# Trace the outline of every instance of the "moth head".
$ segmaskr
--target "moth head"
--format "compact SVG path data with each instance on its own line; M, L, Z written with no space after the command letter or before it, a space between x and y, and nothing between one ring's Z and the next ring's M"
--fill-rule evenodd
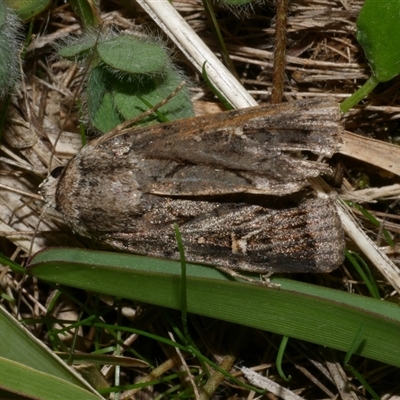
M39 185L40 193L43 197L44 201L51 207L57 209L56 194L58 183L64 169L64 167L58 166L52 170L49 176Z

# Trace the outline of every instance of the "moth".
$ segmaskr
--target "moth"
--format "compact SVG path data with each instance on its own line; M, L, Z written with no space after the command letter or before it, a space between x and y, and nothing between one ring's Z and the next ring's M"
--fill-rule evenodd
M338 147L341 129L337 104L331 100L310 99L276 105L265 105L176 121L164 124L130 130L117 135L106 135L96 139L87 145L64 167L57 167L41 186L41 192L45 201L61 213L66 223L78 234L95 240L122 251L170 259L180 259L173 228L174 223L178 224L184 243L187 261L224 267L234 270L264 273L273 272L327 272L333 270L343 261L344 243L342 228L332 200L317 198L307 190L308 178L332 172L322 157L331 157Z

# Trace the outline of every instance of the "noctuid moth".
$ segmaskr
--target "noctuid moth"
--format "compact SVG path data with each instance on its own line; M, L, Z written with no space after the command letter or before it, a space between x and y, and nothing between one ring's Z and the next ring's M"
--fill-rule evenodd
M330 172L329 166L320 161L320 157L330 157L336 150L341 129L337 104L330 100L311 99L276 105L266 105L175 121L170 123L130 130L117 135L103 136L86 145L64 168L57 168L41 186L41 192L46 202L61 212L66 223L78 234L89 237L122 251L171 259L180 259L172 226L175 222L179 225L188 261L225 267L236 270L260 272L327 272L337 267L343 261L344 245L343 233L333 200L316 198L306 191L309 178Z

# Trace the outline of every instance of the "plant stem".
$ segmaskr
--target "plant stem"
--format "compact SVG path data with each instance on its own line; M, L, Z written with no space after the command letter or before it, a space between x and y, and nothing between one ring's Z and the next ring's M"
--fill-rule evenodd
M365 82L365 84L361 87L354 93L348 98L341 103L340 108L340 109L342 113L346 113L348 111L357 104L371 92L376 87L379 82L374 74Z
M272 88L271 99L271 103L274 104L282 102L285 77L286 54L287 34L287 16L289 0L278 0L277 5L275 33L274 65L273 70Z

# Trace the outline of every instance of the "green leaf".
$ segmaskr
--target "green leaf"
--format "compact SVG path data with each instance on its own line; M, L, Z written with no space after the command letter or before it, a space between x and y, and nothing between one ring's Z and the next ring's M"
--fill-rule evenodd
M50 0L23 0L25 1L17 0L2 0L2 4L3 3L14 10L18 17L25 21L29 20L35 17L40 14L44 11L51 5L52 1Z
M122 122L122 120L120 117L116 108L111 94L107 92L103 97L100 105L96 113L93 117L92 124L103 133L107 132L111 130Z
M44 400L62 400L69 399L92 400L98 400L100 397L66 381L49 374L44 373L37 370L4 358L0 358L0 387L4 390L24 396L28 396L32 398Z
M0 1L0 27L2 28L4 24L6 21L7 14L7 10L6 6L2 3Z
M96 44L96 37L92 35L86 35L78 41L72 44L63 46L58 49L58 55L65 58L70 59L83 59L89 56L90 53Z
M365 0L357 20L357 39L363 48L367 59L372 70L372 75L363 86L341 104L340 109L344 113L361 101L364 98L377 86L379 82L384 82L389 80L396 76L400 71L400 0Z
M169 66L164 72L162 76L149 77L141 76L136 79L122 79L114 85L113 93L116 106L123 117L127 120L136 117L148 109L148 106L140 99L142 98L153 106L161 101L173 92L182 80L180 74ZM194 115L192 104L190 98L189 91L185 85L179 93L158 110L170 121L182 118L187 118ZM157 115L152 115L141 122L141 126L157 120Z
M122 122L138 116L149 108L148 103L154 105L161 101L177 88L182 79L179 73L171 67L167 68L162 76L148 76L139 74L134 78L124 75L117 77L109 71L107 67L102 64L92 68L88 76L87 86L87 98L88 112L92 125L103 132L107 132ZM158 110L169 120L190 117L194 115L188 88L184 87L178 94ZM155 114L146 118L141 124L145 125L157 121L157 115Z
M110 88L115 82L116 78L114 77L101 66L98 66L90 70L86 87L88 112L91 123L94 126L102 132L108 132L123 121L114 103L114 100L110 92Z
M183 79L179 71L171 66L167 53L160 45L135 38L134 36L123 35L107 38L103 35L97 35L92 31L58 50L58 54L66 58L90 61L88 77L86 85L88 116L92 125L102 132L110 131L125 120L133 119L161 101L172 93L179 85ZM161 114L167 121L190 117L194 115L193 109L188 88L186 86L154 114L142 121L142 126L158 121Z
M98 1L86 0L69 0L70 5L74 11L80 18L85 29L92 27L97 27L101 22L100 14L98 5Z
M2 265L6 265L9 266L12 271L16 273L20 273L25 274L25 269L18 264L14 261L13 261L1 253L0 254L0 262Z
M13 11L0 2L0 83L0 97L5 96L13 87L19 76L19 52L21 48L21 37L19 36L19 32L21 25L18 19Z
M158 75L162 74L164 69L167 65L168 61L168 55L160 45L140 40L132 36L122 35L104 41L98 44L97 49L99 56L104 63L116 70L117 73L124 72L131 74L143 74Z
M400 0L365 0L357 20L357 39L363 48L366 56L375 76L379 82L384 82L390 80L400 72Z
M0 387L14 393L36 394L37 398L46 399L65 398L93 399L102 397L93 395L94 392L80 376L57 357L44 345L3 309L0 306ZM82 396L76 397L78 393ZM48 392L43 394L43 390Z
M366 325L362 346L357 349L357 354L400 367L400 349L397 345L400 326L400 315L398 305L353 294L288 280L275 278L272 282L281 284L280 290L232 281L216 269L199 265L187 264L187 312L212 317L308 341L347 352L362 323ZM123 254L70 249L53 249L36 254L29 268L31 274L46 281L59 283L99 293L111 295L177 309L181 308L180 289L180 266L179 262Z

